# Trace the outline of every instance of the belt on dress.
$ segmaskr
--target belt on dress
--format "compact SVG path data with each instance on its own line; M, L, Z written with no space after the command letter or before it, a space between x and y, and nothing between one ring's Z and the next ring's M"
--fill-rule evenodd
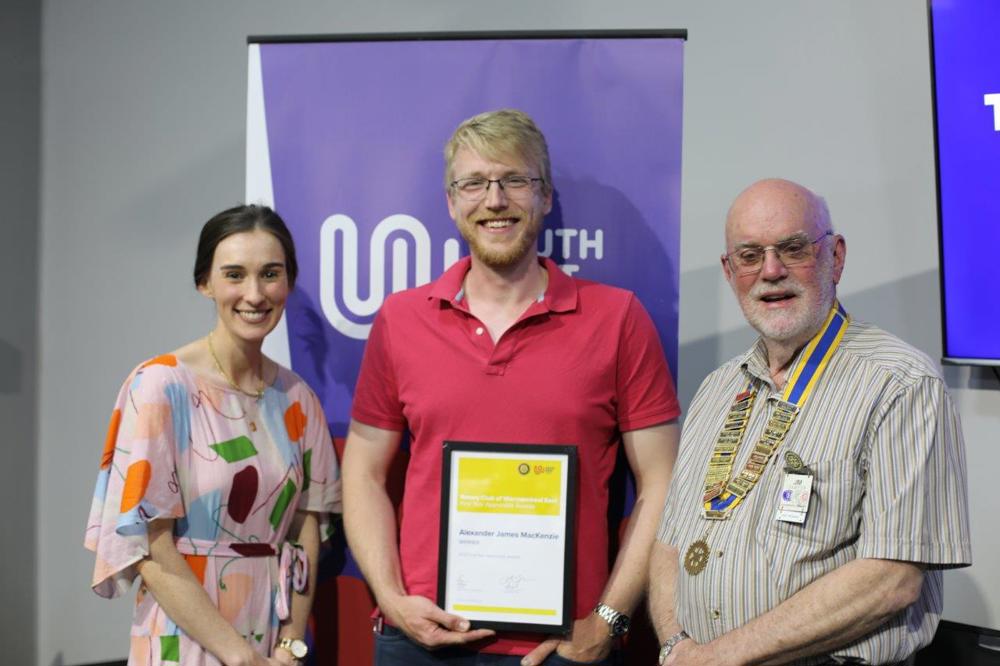
M300 544L290 541L283 542L278 549L274 544L255 542L220 542L183 537L175 539L176 550L184 555L237 558L244 557L265 557L278 556L278 580L279 587L275 601L277 617L282 621L290 617L290 604L292 591L304 594L308 581L309 562L307 553Z

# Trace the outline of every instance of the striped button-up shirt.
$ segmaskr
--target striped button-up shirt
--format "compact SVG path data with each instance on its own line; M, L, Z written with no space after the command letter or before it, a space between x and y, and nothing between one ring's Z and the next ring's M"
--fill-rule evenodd
M932 639L942 608L941 569L971 563L964 446L957 414L940 373L925 355L893 336L867 323L852 322L823 375L757 485L723 522L704 519L702 499L706 469L716 439L736 395L752 384L758 393L733 469L734 476L742 469L781 394L770 379L766 351L761 340L745 355L729 361L706 378L693 400L684 425L679 457L657 538L679 550L681 562L690 543L704 538L711 549L703 572L692 576L681 565L676 583L677 620L697 642L708 642L770 610L816 579L857 558L876 558L923 563L928 568L918 601L863 638L832 652L878 665L903 660ZM784 453L796 452L813 475L811 501L803 525L774 520L785 475Z

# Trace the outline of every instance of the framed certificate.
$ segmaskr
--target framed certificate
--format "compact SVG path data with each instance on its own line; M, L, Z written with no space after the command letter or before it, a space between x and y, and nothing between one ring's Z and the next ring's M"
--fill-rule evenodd
M457 442L445 442L443 453L438 591L439 604L447 611L468 618L473 626L505 630L552 633L568 633L573 622L573 600L577 455L575 446Z

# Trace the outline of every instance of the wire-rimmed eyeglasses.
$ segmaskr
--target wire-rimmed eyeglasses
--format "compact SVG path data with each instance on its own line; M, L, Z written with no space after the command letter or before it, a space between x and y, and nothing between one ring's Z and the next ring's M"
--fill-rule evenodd
M762 270L767 250L773 250L781 263L786 267L800 265L815 260L817 244L827 236L833 236L833 230L828 230L813 239L809 239L804 233L793 236L768 246L752 245L745 245L725 255L731 269L738 275L742 276L756 274Z
M533 184L545 182L543 178L520 175L510 175L497 179L491 179L480 177L463 178L452 181L449 185L459 197L467 201L479 201L486 196L491 184L496 183L504 193L514 197L521 196L530 191Z

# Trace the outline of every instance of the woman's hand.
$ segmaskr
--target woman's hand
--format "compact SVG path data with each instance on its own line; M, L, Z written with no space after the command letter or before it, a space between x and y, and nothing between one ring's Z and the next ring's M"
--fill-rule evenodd
M268 657L252 652L246 661L240 661L230 666L301 666L293 657L291 662L287 662L283 661L277 657ZM277 653L282 651L277 651Z
M302 662L295 658L289 651L282 648L277 648L274 652L274 656L269 660L281 666L301 666Z

